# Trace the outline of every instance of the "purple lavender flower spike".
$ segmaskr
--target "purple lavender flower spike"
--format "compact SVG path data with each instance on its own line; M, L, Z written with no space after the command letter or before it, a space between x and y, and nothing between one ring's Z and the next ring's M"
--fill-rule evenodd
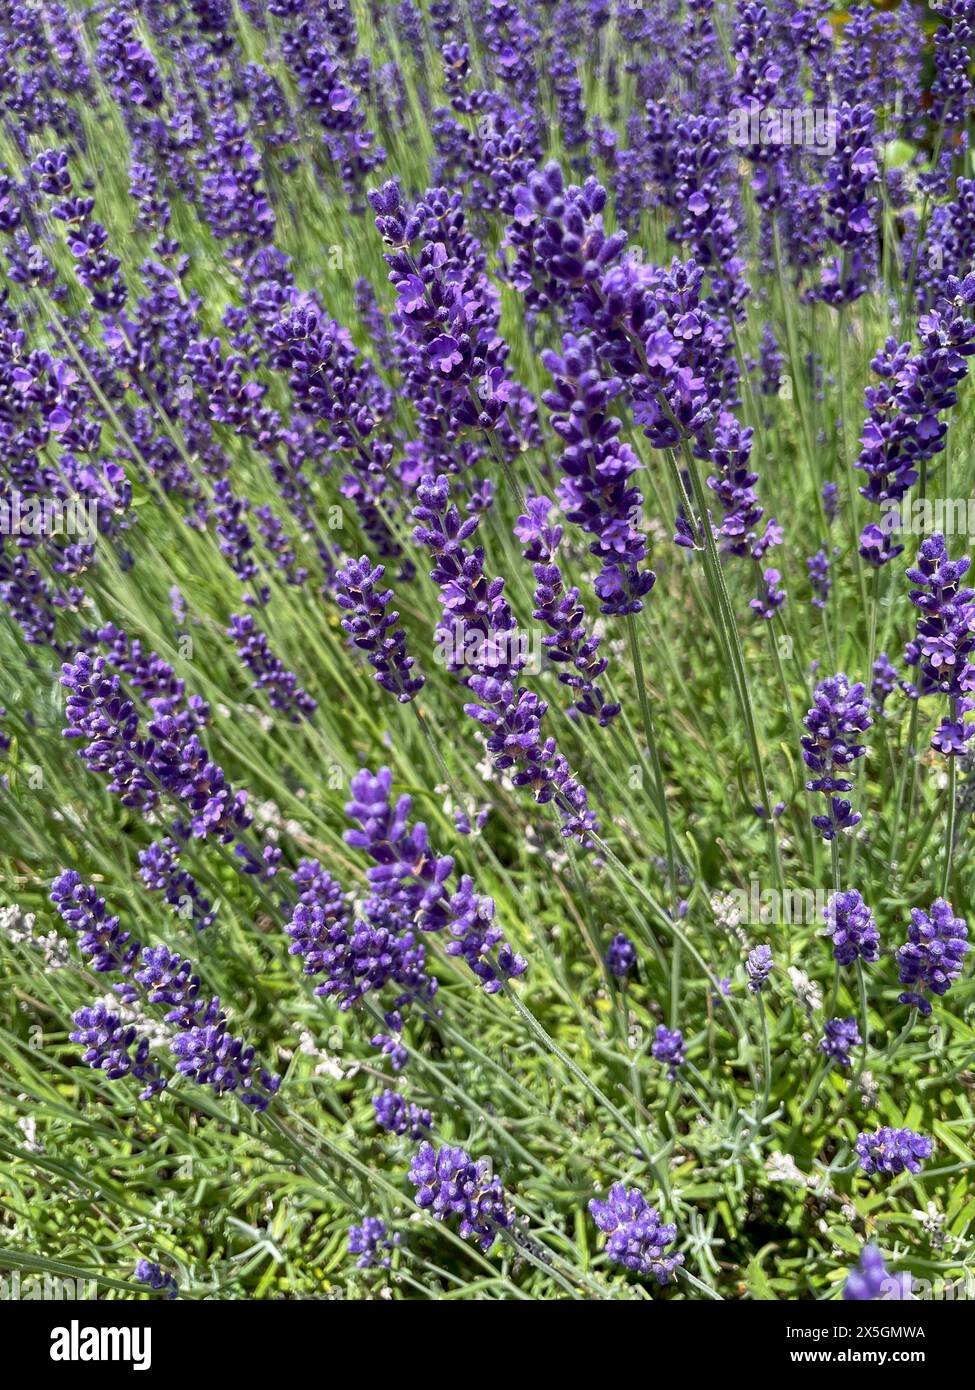
M906 689L915 699L938 693L948 696L949 711L932 736L932 747L946 756L963 755L975 731L975 724L964 719L975 707L975 665L971 659L975 653L975 590L960 586L971 565L967 556L955 561L950 560L944 536L938 533L922 541L916 566L907 571L908 577L917 587L910 591L910 599L920 611L916 637L906 646L904 659L917 673L915 683Z
M844 1288L843 1299L850 1301L908 1301L912 1299L912 1277L909 1272L890 1274L887 1270L883 1257L875 1245L864 1245L858 1264L849 1272Z
M869 964L879 960L879 933L871 911L857 890L831 894L823 915L832 938L834 959L841 965L850 965L859 959Z
M165 1299L172 1300L178 1296L178 1283L172 1274L161 1269L160 1265L143 1258L138 1261L135 1268L134 1276L137 1281L144 1284L153 1292L162 1294Z
M651 1046L651 1053L656 1060L667 1066L667 1075L669 1080L675 1080L678 1070L685 1060L684 1039L680 1030L669 1030L663 1025L657 1025L655 1039Z
M366 653L376 672L375 679L385 689L395 695L400 703L409 703L424 685L424 676L412 674L414 659L407 654L405 632L396 626L399 615L398 611L386 612L394 591L380 587L386 567L379 565L374 567L364 555L359 561L348 560L344 568L336 573L334 583L336 600L345 612L341 625L358 648Z
M880 1173L889 1176L895 1176L905 1171L915 1174L920 1173L922 1162L933 1154L933 1144L931 1140L906 1128L894 1128L885 1126L872 1133L861 1132L856 1139L856 1150L861 1170L868 1174Z
M808 558L806 562L812 590L811 603L821 610L825 609L831 589L830 568L830 560L825 550L821 548L814 555Z
M556 555L562 536L562 527L550 522L551 504L547 498L528 494L526 514L518 517L514 532L525 547L523 555L532 562L535 582L533 617L545 623L551 634L542 638L547 655L559 668L559 681L579 693L568 709L597 719L604 727L619 713L620 705L607 703L597 681L607 667L606 659L598 656L600 638L586 633L585 613L577 587L566 590Z
M108 915L105 898L99 896L92 885L84 883L76 870L64 870L51 884L50 899L64 922L79 934L79 949L81 954L90 958L93 970L98 973L116 972L126 976L130 975L141 948L140 943L119 927L119 917ZM131 984L123 983L115 988L122 999L129 1002L136 996Z
M883 714L886 701L897 685L898 677L898 671L890 661L886 652L880 652L872 667L871 698L875 709Z
M875 113L867 104L853 105L843 102L836 111L836 150L828 161L825 174L827 234L841 253L823 267L817 296L836 308L848 304L867 292L876 269L876 212L880 201L875 195L879 174L875 147Z
M573 777L553 738L541 735L541 722L549 706L531 691L514 683L526 663L525 644L503 592L504 579L486 580L483 548L465 546L480 524L476 515L463 520L457 507L451 502L448 476L425 477L417 490L415 540L429 548L436 560L430 576L438 583L445 612L437 632L447 666L456 672L471 671L461 678L477 699L465 705L465 712L488 729L486 743L498 769L511 769L514 784L529 787L540 805L552 800L562 820L561 834L585 840L597 824L584 787Z
M430 846L425 824L410 824L411 798L404 794L392 808L390 804L392 773L384 767L375 777L365 769L356 775L351 784L352 799L346 809L351 819L359 821L361 828L345 832L346 842L367 852L376 862L366 873L380 903L385 900L392 904L400 924L407 929L407 943L413 948L412 926L421 932L446 930L450 938L445 947L447 954L462 955L488 994L499 991L502 981L522 975L527 967L525 960L513 951L494 922L494 900L477 894L472 880L466 874L452 893L446 884L455 867L451 856L438 856ZM414 969L412 954L407 963Z
M674 1277L676 1271L685 1261L682 1253L665 1254L666 1247L673 1243L677 1234L675 1225L661 1223L657 1209L649 1206L643 1194L636 1188L626 1189L622 1183L611 1187L606 1199L591 1198L589 1208L597 1227L609 1236L605 1251L612 1261L640 1274L653 1278L663 1287Z
M766 984L774 964L770 946L763 944L753 949L747 957L746 968L750 989L755 993L760 993Z
M818 1045L818 1050L824 1054L834 1066L849 1067L852 1060L850 1054L852 1047L862 1045L856 1019L851 1017L844 1019L836 1018L825 1021L824 1034Z
M847 777L834 774L847 768L866 752L866 746L854 742L852 737L871 727L870 702L861 682L851 686L843 673L820 682L814 694L814 704L803 721L807 732L801 739L804 763L817 775L805 783L807 790L821 793L829 798L829 814L813 816L811 821L827 842L834 839L838 831L854 828L861 818L848 803L834 794L852 790L853 782Z
M854 465L867 476L859 492L885 511L881 524L869 523L860 538L860 553L874 568L885 564L904 549L892 540L900 519L899 506L921 474L946 447L947 426L939 414L957 404L957 388L968 373L968 359L975 351L975 326L969 313L975 298L975 277L970 275L962 282L949 275L938 287L933 310L919 318L920 353L912 356L911 345L889 338L870 364L881 382L864 393L869 413L864 425L861 452Z
M495 906L493 899L478 895L469 876L465 875L460 880L459 890L451 896L449 904L450 918L448 930L452 938L444 947L446 954L462 955L473 972L481 981L486 994L500 991L502 979L517 977L527 968L523 958L516 955L504 940L502 930L493 922ZM489 953L497 947L497 970Z
M105 1072L108 1078L114 1080L130 1074L145 1084L139 1099L148 1100L166 1087L166 1079L160 1075L158 1065L150 1058L150 1044L146 1038L139 1038L135 1026L122 1024L118 1015L100 1003L93 1006L80 1009L73 1016L75 1031L70 1034L70 1040L86 1047L82 1059L88 1066Z
M961 123L961 113L969 100L972 89L970 61L975 23L975 7L970 0L947 0L937 8L943 19L935 34L934 50L934 76L931 93L932 99L931 120L949 129Z
M760 593L758 597L750 601L750 608L767 621L771 621L777 611L785 602L787 596L785 591L778 587L782 577L780 571L774 568L766 568L762 574L762 583Z
M231 615L231 625L227 632L234 642L241 660L252 675L254 689L264 693L273 708L285 714L293 724L312 717L318 703L302 689L295 676L271 650L266 635L258 629L252 614Z
M623 933L617 933L613 938L606 953L605 961L607 968L612 975L618 978L625 978L637 963L637 952L632 942Z
M609 402L624 389L621 379L604 376L599 365L593 338L565 335L561 355L543 352L543 361L554 379L554 387L542 397L552 413L552 426L566 444L559 463L564 475L557 494L566 516L593 537L589 549L603 566L595 585L603 614L624 615L640 611L656 577L645 567L647 541L636 525L643 496L630 480L639 467L637 456L619 438L622 423L608 411Z
M372 1102L378 1126L385 1131L397 1135L409 1134L414 1141L422 1140L428 1135L431 1127L431 1116L428 1110L419 1108L415 1104L409 1103L397 1092L388 1089L373 1098Z
M416 1203L421 1209L430 1210L435 1219L443 1221L460 1216L459 1231L462 1238L475 1238L486 1253L493 1246L499 1230L511 1227L513 1217L506 1204L505 1194L498 1177L492 1176L488 1159L474 1160L462 1149L444 1146L438 1150L431 1143L424 1143L411 1161L409 1180L417 1188Z
M143 744L139 736L139 720L133 704L124 694L118 677L107 670L105 658L79 651L72 661L63 665L61 683L69 692L65 707L65 737L89 740L81 753L90 771L110 775L109 788L120 796L122 804L146 809L155 805L157 794L144 769Z
M156 806L161 791L167 793L190 813L189 825L193 835L202 839L212 834L227 844L252 823L246 811L246 792L233 792L222 770L209 756L182 712L161 714L150 720L144 736L133 702L127 698L117 675L111 673L104 658L80 651L62 667L61 683L70 691L66 704L64 737L88 740L80 752L92 772L110 775L109 789L119 795L123 804L145 811Z
M52 900L65 921L81 934L81 952L93 956L98 969L122 974L123 982L115 987L123 1003L132 1003L141 993L149 1005L168 1007L164 1019L176 1029L170 1049L179 1059L176 1069L201 1084L209 1084L217 1095L237 1091L243 1103L263 1111L280 1086L280 1078L254 1064L254 1049L227 1033L226 1015L218 998L205 996L191 963L163 946L142 948L135 970L138 944L118 929L118 918L106 916L105 902L73 871L66 871L52 885ZM105 1029L105 1055L113 1057L106 1070L123 1064L122 1056L135 1037L134 1029L128 1036L116 1016L105 1017L79 1023L81 1028ZM137 1048L136 1065L146 1062L147 1049ZM147 1072L152 1087L156 1077ZM92 1046L102 1046L95 1037Z
M366 1216L360 1225L354 1225L349 1228L347 1251L360 1257L356 1261L357 1268L364 1269L377 1267L389 1269L391 1263L391 1252L401 1239L398 1234L389 1237L385 1223L381 1218Z
M195 1025L178 1034L171 1044L171 1049L177 1058L177 1070L201 1085L209 1085L217 1097L229 1092L237 1094L241 1102L258 1112L265 1111L280 1085L280 1077L272 1075L255 1063L254 1048L228 1032L225 1018L215 1022Z
M292 939L289 954L302 956L304 974L313 975L330 972L348 943L351 918L341 885L315 861L302 860L294 876L295 883L302 891L291 920L284 932Z
M143 988L149 1004L166 1006L165 1020L181 1028L202 1022L211 1023L220 1017L219 1000L201 995L201 980L194 972L192 962L161 946L144 948L139 969L134 977Z
M910 988L899 996L899 1002L914 1006L925 1016L931 1015L932 1005L925 996L925 991L942 998L961 973L964 957L969 949L967 922L954 914L950 903L940 898L932 904L929 914L918 908L912 909L907 942L898 949L896 958L899 971L899 982Z
M397 1073L404 1069L408 1062L409 1056L407 1049L401 1043L397 1035L380 1033L372 1037L370 1041L372 1046L380 1051L384 1056L388 1057L393 1071Z
M179 845L169 836L150 845L148 849L139 851L140 877L150 891L162 892L166 901L181 918L189 919L197 930L203 930L212 924L217 915L210 902L201 892L192 874L181 866L179 855Z

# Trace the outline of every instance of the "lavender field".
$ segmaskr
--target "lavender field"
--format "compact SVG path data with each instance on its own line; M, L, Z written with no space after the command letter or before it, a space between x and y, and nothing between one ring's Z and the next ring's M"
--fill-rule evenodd
M897 1301L975 1297L975 997L968 935L975 780L975 599L968 556L975 533L975 2L865 6L712 0L10 0L0 28L0 1295L44 1285L102 1299Z

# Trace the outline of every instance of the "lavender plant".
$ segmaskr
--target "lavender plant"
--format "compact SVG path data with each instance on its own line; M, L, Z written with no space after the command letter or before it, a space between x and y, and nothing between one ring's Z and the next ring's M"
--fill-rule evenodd
M971 4L951 0L927 29L909 5L855 7L841 26L822 2L431 0L109 6L41 0L0 13L0 1180L7 1193L0 1267L69 1269L129 1297L689 1301L910 1299L920 1280L958 1280L969 1267L974 1215L969 836L975 807L975 598L971 589L975 319Z

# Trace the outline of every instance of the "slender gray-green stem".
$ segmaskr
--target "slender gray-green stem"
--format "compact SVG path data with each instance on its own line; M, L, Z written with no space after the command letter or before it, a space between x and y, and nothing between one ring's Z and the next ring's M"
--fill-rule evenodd
M632 613L627 616L627 631L633 664L646 746L650 761L664 836L671 898L675 903L677 892L676 851L672 827L667 804L663 772L649 702L643 664L635 618Z
M912 1006L909 1012L908 1019L901 1031L890 1042L883 1055L883 1061L887 1061L893 1057L912 1032L918 1017L919 1011L916 1006Z
M846 331L846 321L845 308L841 306L838 311L837 326L839 407L841 416L842 462L842 471L847 498L853 550L861 603L861 610L865 617L870 611L868 600L863 558L860 554L856 524L856 493L854 484L853 461L849 427L850 406L847 380Z
M901 826L904 808L904 796L909 773L913 771L916 752L916 742L919 712L919 701L915 699L912 703L912 707L906 745L903 752L895 799L895 808L888 860L891 869L897 868Z
M957 807L956 770L956 757L948 756L947 814L941 884L941 897L948 898L949 894L956 830Z

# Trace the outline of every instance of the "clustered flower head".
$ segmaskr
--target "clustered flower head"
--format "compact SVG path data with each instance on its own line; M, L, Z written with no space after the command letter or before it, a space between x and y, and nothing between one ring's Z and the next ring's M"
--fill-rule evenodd
M771 949L768 945L763 944L753 949L747 957L746 968L750 989L756 993L760 993L766 983L773 966L773 959Z
M364 556L357 561L349 559L335 577L336 600L345 613L341 624L357 647L366 653L376 673L375 680L402 703L410 702L424 685L424 677L413 674L414 659L408 655L404 630L396 626L400 614L396 610L386 612L394 592L380 587L386 568L382 565L375 566Z
M644 566L647 548L645 537L636 525L642 495L631 481L640 464L630 446L620 440L621 421L609 412L609 403L624 389L621 379L607 376L600 370L594 341L588 337L565 336L561 355L547 350L542 359L555 384L543 397L552 414L552 427L566 443L560 462L564 477L557 494L568 519L578 524L591 536L590 550L602 566L594 584L603 613L617 615L639 612L655 581L655 574Z
M124 977L130 975L140 953L140 943L131 938L131 934L120 927L118 916L108 914L106 900L98 894L93 885L85 883L77 870L65 870L52 881L50 897L62 920L77 933L80 953L91 959L91 968L98 973L117 972ZM124 980L116 989L122 999L129 1000L135 996L134 988Z
M678 1070L685 1060L683 1035L680 1030L669 1030L663 1025L657 1025L654 1042L651 1047L651 1052L654 1058L668 1067L667 1075L669 1080L675 1080Z
M389 1237L385 1223L381 1218L366 1216L360 1225L354 1225L349 1228L347 1248L348 1252L359 1256L356 1262L358 1268L362 1269L376 1267L389 1268L391 1263L391 1253L400 1240L399 1234Z
M597 827L585 787L574 777L553 736L545 737L540 726L549 706L527 687L516 683L526 664L526 652L513 615L503 594L504 579L488 580L484 572L485 549L465 545L480 525L476 514L463 520L451 496L449 477L445 475L424 477L417 490L415 539L430 550L435 560L430 577L439 585L444 615L437 634L445 650L449 667L458 673L476 699L464 705L465 713L486 728L485 743L498 770L509 771L515 785L529 788L538 804L553 803L560 816L562 835L587 841L588 832Z
M926 467L946 448L947 426L939 414L957 403L957 388L968 373L968 359L975 350L975 328L969 314L975 296L975 275L960 281L949 276L939 288L934 311L921 316L918 326L922 351L912 356L911 345L889 337L870 365L881 382L865 391L869 414L864 425L861 452L855 466L867 475L859 491L867 500L885 509L881 523L870 522L860 537L860 553L873 567L881 567L902 552L903 546L893 543L901 504Z
M162 893L166 901L182 919L189 918L196 930L204 930L214 922L218 912L201 892L193 876L180 862L180 847L176 840L167 836L163 840L153 842L147 849L139 851L140 877L149 890Z
M850 1050L862 1042L855 1018L849 1017L845 1019L835 1018L827 1020L824 1026L824 1035L817 1048L835 1065L846 1067L851 1066Z
M890 660L886 652L880 652L874 662L872 670L871 697L875 709L884 713L886 701L896 687L898 676L897 669Z
M463 1149L446 1146L436 1149L431 1143L423 1143L414 1158L408 1176L416 1189L416 1203L420 1208L430 1210L435 1219L445 1221L459 1216L459 1233L464 1239L474 1237L484 1251L490 1250L500 1230L511 1226L513 1218L507 1207L504 1191L498 1178L492 1175L488 1159L474 1160Z
M868 964L879 960L879 933L872 912L857 890L831 894L823 914L832 939L834 959L841 965L850 965L859 959Z
M617 933L613 938L608 948L605 959L608 970L614 976L618 978L624 978L633 968L637 960L637 954L633 943L622 933Z
M894 1274L888 1272L882 1254L876 1246L869 1244L864 1246L858 1263L849 1273L844 1287L843 1298L850 1301L906 1301L912 1298L912 1277L909 1272Z
M252 676L254 689L264 694L273 708L286 715L290 721L296 723L311 716L317 707L317 703L299 684L297 678L272 651L266 635L257 626L252 613L232 616L228 634L234 642L241 660Z
M404 1097L396 1092L388 1089L373 1098L372 1102L379 1127L387 1132L397 1135L409 1134L411 1139L420 1140L428 1134L432 1124L430 1112L406 1101Z
M662 1286L667 1284L684 1261L682 1253L665 1254L666 1248L674 1242L677 1233L675 1225L661 1223L657 1209L650 1207L640 1190L617 1183L611 1187L606 1199L591 1198L589 1208L597 1227L609 1236L606 1245L606 1253L611 1260L635 1272L652 1277Z
M227 844L252 823L246 808L247 792L233 790L220 767L212 760L191 724L180 711L155 714L143 727L139 713L104 656L80 650L62 666L61 684L67 689L65 738L86 740L80 752L90 771L109 777L109 789L119 797L123 805L145 811L155 808L164 792L171 798L187 816L191 834L200 839L212 836Z
M826 191L825 208L827 233L840 253L824 265L816 294L826 302L837 307L850 303L866 292L876 267L876 213L879 203L876 193L879 173L875 146L875 112L868 103L853 105L843 101L835 113L836 149L827 164L824 182Z
M265 1110L280 1087L280 1075L273 1075L256 1061L254 1047L229 1032L227 1015L217 996L207 997L190 961L162 946L142 946L118 927L118 918L107 914L105 902L73 869L60 874L51 885L51 899L63 920L78 933L81 952L93 958L97 970L122 976L114 988L122 1004L130 1005L141 998L151 1006L165 1006L164 1020L173 1028L170 1046L178 1072L198 1084L210 1086L215 1095L237 1094L242 1103L259 1112ZM149 1054L148 1041L104 1004L96 1004L75 1014L76 1031L71 1039L85 1045L84 1061L115 1079L130 1073L147 1082L141 1098L149 1099L167 1085Z
M905 1171L915 1174L920 1173L922 1161L930 1157L933 1151L933 1145L931 1140L906 1128L894 1128L885 1126L872 1133L858 1133L855 1147L861 1169L868 1174L880 1173L890 1176L896 1176Z
M807 563L812 591L811 603L821 610L825 609L831 589L830 568L830 560L825 550L820 548L815 554L807 559Z
M960 584L971 565L967 556L955 561L950 559L944 536L939 533L922 541L916 565L907 571L908 578L917 586L909 592L911 600L920 611L916 637L905 648L904 662L917 671L916 681L909 691L916 699L938 693L948 696L949 712L933 733L932 746L947 757L963 754L975 730L975 723L965 723L965 717L975 706L975 665L970 659L975 652L975 591Z
M528 964L510 948L494 918L494 900L477 893L471 878L464 874L452 893L447 882L454 869L453 857L437 855L430 845L426 825L409 821L413 799L404 793L391 805L392 773L384 767L375 775L364 769L353 778L347 813L360 826L345 833L347 843L368 853L375 863L367 872L377 910L383 913L384 925L406 929L413 949L412 927L422 932L447 930L446 953L463 957L488 994L499 991L503 981L523 974ZM380 959L381 968L390 970L387 961ZM388 908L393 908L394 921L390 923ZM366 973L354 966L354 975ZM388 956L388 947L379 956Z
M967 922L955 916L950 903L939 897L932 905L929 914L918 908L912 909L907 942L898 949L896 957L900 983L910 988L899 996L899 1002L916 1006L923 1015L930 1015L933 1006L925 996L925 991L942 998L961 973L964 957L969 949Z
M154 1292L162 1293L166 1299L172 1300L178 1296L178 1283L172 1274L161 1269L160 1265L143 1258L138 1261L135 1270L135 1277L137 1281L146 1285Z
M828 814L812 816L812 822L827 842L834 839L839 831L852 829L861 821L861 815L853 810L850 802L835 794L852 790L853 782L845 773L848 768L866 752L866 746L856 741L857 737L871 727L870 702L862 682L851 686L845 674L840 673L821 682L814 692L814 704L803 721L807 732L801 739L803 760L815 776L806 782L807 790L824 794L828 799Z
M121 1021L118 1015L102 1004L79 1009L74 1015L75 1030L69 1035L71 1041L81 1044L85 1049L81 1059L89 1066L104 1071L109 1079L114 1080L130 1074L145 1085L139 1099L147 1100L166 1087L166 1079L160 1075L158 1066L150 1055L150 1044L147 1038L138 1036L136 1028Z
M600 725L605 726L619 713L621 705L608 703L597 681L606 669L607 659L598 655L600 638L587 630L584 610L577 587L566 589L556 557L564 529L550 520L552 508L548 498L529 494L526 500L526 512L516 521L515 533L524 546L523 556L532 562L535 581L533 617L545 623L551 631L542 640L550 661L557 665L559 682L576 692L576 698L569 708L571 712L597 718Z

